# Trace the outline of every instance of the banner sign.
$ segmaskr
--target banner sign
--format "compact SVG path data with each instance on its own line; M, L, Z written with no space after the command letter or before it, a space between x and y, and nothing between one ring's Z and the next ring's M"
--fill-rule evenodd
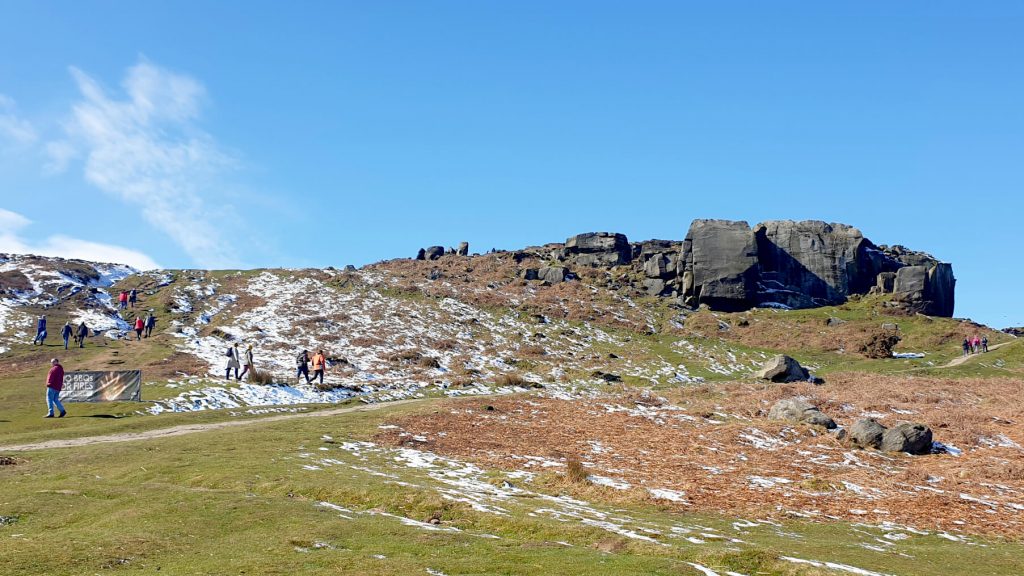
M67 402L141 401L141 370L131 371L89 371L69 372L64 375L63 388L59 400Z

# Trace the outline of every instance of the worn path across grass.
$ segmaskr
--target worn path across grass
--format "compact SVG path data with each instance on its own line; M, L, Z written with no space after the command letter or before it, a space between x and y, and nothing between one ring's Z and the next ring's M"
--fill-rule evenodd
M267 423L302 418L333 416L346 413L373 411L383 407L399 405L422 401L423 400L401 400L388 402L302 413L281 415L259 418L208 423L179 425L166 428L134 432L53 440L10 446L0 446L0 452L19 452L59 448L67 448L98 444L126 442L177 436L232 427Z

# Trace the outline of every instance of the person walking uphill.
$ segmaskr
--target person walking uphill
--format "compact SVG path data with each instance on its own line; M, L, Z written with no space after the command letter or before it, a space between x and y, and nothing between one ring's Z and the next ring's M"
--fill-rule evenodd
M319 376L319 382L322 386L326 365L326 359L323 350L318 350L312 358L313 375L311 380L316 380Z
M44 345L45 339L47 335L46 327L47 327L46 319L46 315L41 315L37 321L37 333L35 338L33 341L33 346L38 342L40 346Z
M73 331L70 321L67 321L63 327L61 333L64 344L65 351L68 349L69 341L72 335Z
M128 301L133 309L137 301L137 291L134 287L129 293L128 297Z
M239 353L237 347L237 342L233 346L228 348L226 353L227 359L225 380L231 380L231 370L234 369L236 379L239 379L239 370L240 366L239 361Z
M137 335L137 341L140 341L142 338L142 334L145 326L143 321L141 317L137 316L134 323L134 329Z
M250 381L255 374L253 351L252 344L248 344L247 348L242 357L243 369L241 373L238 377L239 380L251 371Z
M79 325L77 329L77 335L78 343L80 348L84 348L84 343L85 339L88 335L88 327L83 320Z
M154 328L156 323L156 319L152 312L149 312L145 320L145 337L148 338L151 336L153 328Z
M59 410L59 417L63 418L67 413L58 398L63 386L64 370L56 357L51 360L51 367L48 373L46 381L47 393L47 402L48 412L45 418L54 418L54 406Z
M963 356L966 357L969 355L971 346L969 341L967 337L964 337L962 344Z
M303 349L297 358L297 378L301 378L304 374L306 383L310 383L309 366L308 366L310 359L307 350Z
M119 295L119 307L122 311L127 308L128 297L128 293L126 291L122 290Z
M981 345L983 354L988 352L988 340L987 336L983 336L981 340Z

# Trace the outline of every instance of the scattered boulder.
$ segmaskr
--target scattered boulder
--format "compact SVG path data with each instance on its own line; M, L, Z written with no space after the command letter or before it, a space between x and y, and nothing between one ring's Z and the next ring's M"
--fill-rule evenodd
M601 371L596 371L592 373L593 377L603 380L608 383L613 383L622 382L622 378L618 375L613 373L609 373Z
M782 383L786 382L805 381L809 380L810 376L809 372L804 368L794 359L785 355L777 355L766 363L761 370L755 373L756 378Z
M887 452L904 452L912 454L926 454L930 452L933 440L933 434L929 427L918 423L902 423L885 431L881 440L880 449Z
M420 248L417 253L416 257L414 258L417 260L425 260L425 250L426 249Z
M829 317L826 322L826 326L833 327L840 326L846 323L846 321L841 319L837 317Z
M850 440L856 445L862 448L878 448L881 446L883 437L887 429L873 418L868 418L857 421L850 429L849 434Z
M538 280L538 268L526 268L521 271L521 275L524 280Z
M425 251L425 259L430 260L435 260L439 258L445 254L445 250L443 246L430 246Z
M546 266L538 269L537 272L537 279L553 284L563 282L569 278L570 273L568 268L555 266Z
M812 425L822 426L828 429L833 429L837 427L836 423L829 417L823 413L815 406L803 400L795 398L779 400L771 409L769 413L769 418L777 420L785 420L793 422L804 423Z
M456 249L456 254L460 256L469 256L469 242L461 242L458 246L457 251Z

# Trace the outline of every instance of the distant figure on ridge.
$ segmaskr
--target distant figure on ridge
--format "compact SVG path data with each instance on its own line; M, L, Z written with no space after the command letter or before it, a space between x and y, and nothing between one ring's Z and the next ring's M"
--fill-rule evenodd
M311 380L316 380L319 376L319 383L323 385L323 381L326 365L326 359L323 350L318 350L312 358L313 375Z
M969 341L967 337L964 337L962 344L963 354L964 357L967 357L969 355L971 346Z
M45 339L47 335L46 324L46 315L41 315L37 321L37 333L35 338L33 341L33 346L38 342L40 346L44 345Z
M69 319L65 324L62 329L61 334L64 344L65 351L68 349L69 341L72 335L73 330Z
M84 348L84 343L85 339L88 335L88 328L84 320L78 325L76 337L80 348Z
M251 372L250 381L255 373L253 353L253 347L251 343L249 343L242 359L243 369L237 379L240 380L247 374Z
M301 353L297 357L297 379L298 379L305 375L305 380L307 384L310 383L309 366L308 366L310 359L307 350L303 349Z
M134 288L132 288L128 296L128 300L132 308L134 308L137 301L137 290Z
M141 317L136 316L134 324L134 329L136 333L137 337L137 341L140 341L142 339L142 335L144 328L144 323Z
M156 318L151 311L147 315L145 321L145 337L147 338L151 336L152 331L155 326L156 322Z
M226 355L228 358L227 362L225 380L231 380L231 370L234 369L236 379L238 379L240 365L239 360L239 353L237 347L237 343L227 349Z
M51 368L48 373L46 381L47 391L47 402L48 412L45 418L54 418L54 406L59 410L59 417L63 417L67 414L59 399L59 395L63 386L64 370L56 357L51 360Z
M119 309L123 310L127 308L128 296L126 291L122 290L120 293L118 298L119 302Z

